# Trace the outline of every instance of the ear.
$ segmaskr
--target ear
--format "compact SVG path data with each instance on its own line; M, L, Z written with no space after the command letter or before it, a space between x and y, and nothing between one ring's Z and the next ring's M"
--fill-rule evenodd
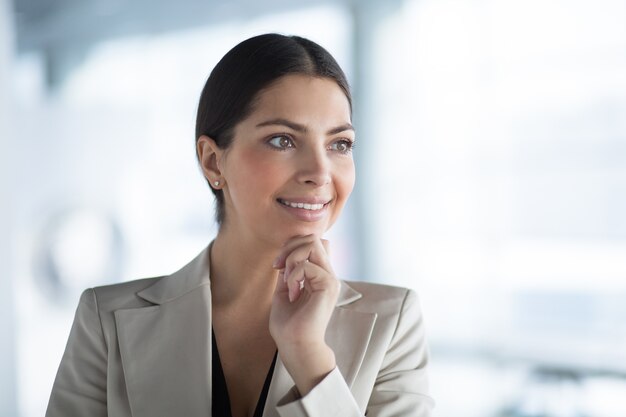
M224 151L218 147L215 141L211 138L205 135L199 137L197 144L197 153L201 168L205 177L214 188L222 188L224 180L223 179L220 167L220 162ZM215 186L215 181L219 181L219 185Z

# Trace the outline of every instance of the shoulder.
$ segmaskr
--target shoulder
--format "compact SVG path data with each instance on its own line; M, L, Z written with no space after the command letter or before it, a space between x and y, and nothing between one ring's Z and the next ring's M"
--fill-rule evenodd
M140 279L111 285L101 286L86 290L81 301L95 303L98 312L111 312L122 309L131 309L149 306L172 300L199 287L203 287L210 283L209 274L209 261L208 256L209 252L207 247L188 263L178 270L171 274L157 277Z
M88 289L83 293L83 299L87 294L91 293L101 312L108 311L114 311L120 309L141 307L150 304L136 294L151 286L164 277L154 277L152 278L145 278L109 285L96 287Z

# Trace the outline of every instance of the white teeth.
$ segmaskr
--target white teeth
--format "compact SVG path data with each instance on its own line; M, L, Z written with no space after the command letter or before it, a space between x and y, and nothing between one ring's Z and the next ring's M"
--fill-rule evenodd
M299 208L309 210L321 210L324 206L324 204L318 204L298 203L294 203L284 200L279 200L282 204L295 208Z

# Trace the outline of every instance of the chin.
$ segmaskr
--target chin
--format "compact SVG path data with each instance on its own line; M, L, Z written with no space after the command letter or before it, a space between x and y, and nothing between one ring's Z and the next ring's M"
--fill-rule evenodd
M287 227L284 229L287 239L292 238L297 236L316 235L320 237L331 227L326 224L307 224L303 225L299 225L292 227Z

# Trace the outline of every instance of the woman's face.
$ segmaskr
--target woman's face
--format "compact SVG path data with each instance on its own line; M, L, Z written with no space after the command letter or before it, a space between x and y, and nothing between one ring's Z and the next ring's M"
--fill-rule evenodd
M279 246L292 236L314 234L320 236L335 222L353 188L355 177L355 169L351 150L354 139L348 100L334 80L301 75L289 75L281 78L258 95L252 114L235 127L232 145L217 158L225 184L223 188L226 212L225 227L246 239L261 240Z

